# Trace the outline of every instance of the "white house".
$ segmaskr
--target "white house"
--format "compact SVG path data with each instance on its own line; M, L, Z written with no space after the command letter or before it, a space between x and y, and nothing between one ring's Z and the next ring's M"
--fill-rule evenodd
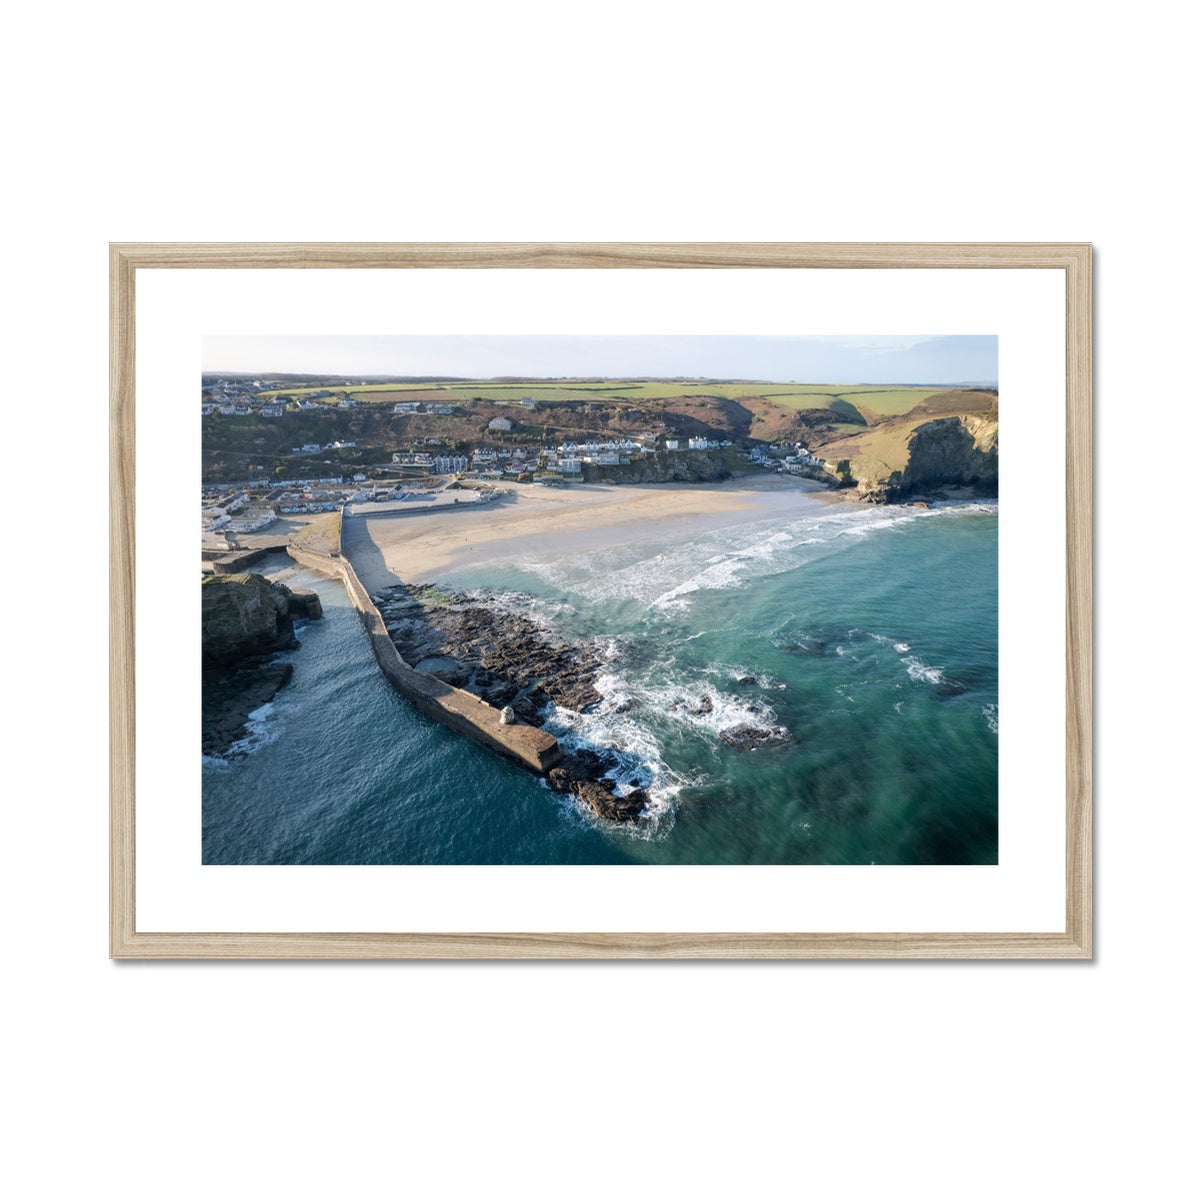
M491 420L488 425L489 430L505 432L511 431L512 427L512 422L506 418L498 417Z

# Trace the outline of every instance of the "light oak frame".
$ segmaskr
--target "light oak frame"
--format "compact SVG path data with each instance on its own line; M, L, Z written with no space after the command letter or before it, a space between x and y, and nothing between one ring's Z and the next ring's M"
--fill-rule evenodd
M121 243L110 245L110 957L121 959L237 958L420 959L426 958L769 959L1089 959L1092 955L1092 574L1091 245L1084 243L899 244L895 243ZM1064 930L1060 933L791 932L787 933L567 932L226 933L147 931L137 928L135 874L135 560L134 527L135 286L141 269L212 269L641 268L1051 269L1064 271L1066 391L1066 830Z

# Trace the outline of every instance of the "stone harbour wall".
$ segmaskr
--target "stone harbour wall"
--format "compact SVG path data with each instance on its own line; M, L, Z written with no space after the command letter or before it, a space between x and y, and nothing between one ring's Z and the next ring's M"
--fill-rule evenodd
M348 560L340 555L324 555L289 544L288 553L297 563L323 574L341 580L368 633L374 654L382 672L393 686L425 715L536 773L544 774L561 761L562 753L555 738L543 730L524 724L502 725L499 710L471 693L452 686L415 670L403 660L390 638L383 619Z

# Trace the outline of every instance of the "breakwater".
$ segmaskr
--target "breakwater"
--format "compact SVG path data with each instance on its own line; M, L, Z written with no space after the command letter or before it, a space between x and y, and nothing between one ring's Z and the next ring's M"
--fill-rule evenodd
M224 552L217 554L202 554L202 558L210 564L211 573L221 575L239 574L269 555L287 550L286 542L242 551Z
M404 501L375 502L344 505L343 516L358 517L368 517L401 516L421 514L466 511L496 503L497 498L494 494L480 498L461 499L455 498L450 503L442 502L416 503Z
M423 714L534 772L544 774L561 761L562 754L556 738L540 729L519 723L508 725L502 724L499 710L473 694L415 670L401 657L392 641L381 615L360 581L351 563L337 552L327 555L289 544L287 552L293 560L324 575L340 579L368 634L377 663L388 681Z

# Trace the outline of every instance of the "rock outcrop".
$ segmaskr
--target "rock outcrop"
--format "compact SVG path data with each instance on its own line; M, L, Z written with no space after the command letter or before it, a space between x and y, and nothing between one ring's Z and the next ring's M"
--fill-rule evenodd
M459 593L445 593L434 587L407 587L400 585L372 597L402 658L414 668L475 694L496 707L510 707L521 721L538 724L550 702L577 712L584 712L604 699L594 685L602 660L587 646L564 645L551 639L534 621L500 604Z
M228 666L245 659L296 647L292 620L297 617L313 618L321 615L320 603L315 593L296 591L252 573L206 576L202 582L202 661L205 668Z
M901 492L906 495L949 487L972 488L977 494L995 495L998 487L998 421L993 418L965 415L934 420L918 427L909 440L909 459L901 480Z
M863 477L857 480L858 498L873 503L905 502L917 498L962 498L972 496L992 498L998 496L998 420L994 417L965 414L935 419L914 427L908 439L908 458L903 470L894 471L886 478Z
M584 482L642 484L672 482L691 483L720 481L731 478L733 474L728 456L720 451L664 451L637 457L627 464L613 465L583 464L582 473Z
M721 731L719 735L721 741L732 748L752 750L767 746L789 744L793 739L791 733L783 726L764 727L747 723L741 723Z
M577 750L565 756L561 764L548 773L548 782L554 790L575 795L591 808L601 818L619 823L634 823L643 814L649 802L649 795L644 788L635 788L623 795L617 793L616 784L605 775L617 764L614 756L590 750Z
M206 576L202 583L202 753L215 756L225 754L247 734L249 714L271 701L293 674L292 664L273 660L274 653L299 646L294 634L294 618L314 619L321 615L320 599L311 591L293 590L253 573Z

